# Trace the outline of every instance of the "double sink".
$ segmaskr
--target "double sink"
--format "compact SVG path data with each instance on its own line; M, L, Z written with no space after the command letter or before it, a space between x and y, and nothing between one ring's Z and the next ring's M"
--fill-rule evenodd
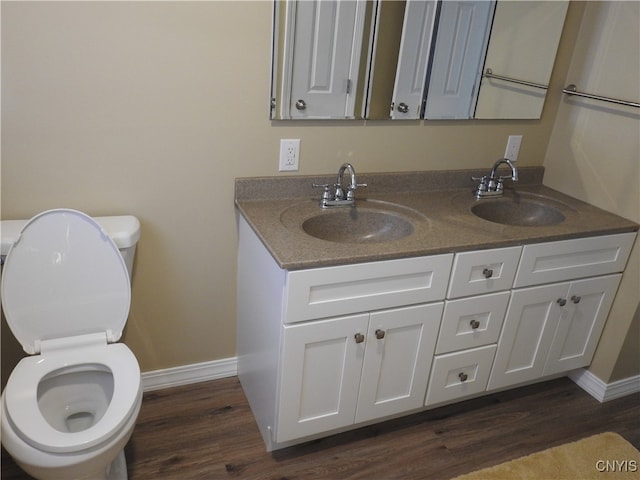
M393 241L414 234L419 223L429 220L426 216L416 210L401 204L386 201L365 199L350 207L321 210L303 220L301 227L306 234L322 240L343 243L379 243ZM564 212L572 208L548 196L512 190L506 192L502 197L473 200L468 209L471 214L483 220L503 225L533 227L555 225L564 222L566 218ZM308 208L306 203L295 205L281 215L281 221L285 227L298 227L287 220L293 209Z
M403 258L567 239L588 236L638 230L637 224L542 185L543 168L539 167L520 167L520 180L517 184L505 186L503 196L477 199L474 194L470 178L476 171L417 172L362 175L368 188L357 190L355 206L320 208L319 193L310 186L319 180L326 184L334 178L305 176L287 177L259 177L236 179L236 206L239 214L243 216L282 269L292 270Z

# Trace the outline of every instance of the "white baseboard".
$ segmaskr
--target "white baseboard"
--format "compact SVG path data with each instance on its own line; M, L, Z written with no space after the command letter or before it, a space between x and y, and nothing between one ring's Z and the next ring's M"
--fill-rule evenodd
M575 382L580 387L600 402L604 402L625 396L634 393L640 392L640 375L620 380L607 384L588 370L584 369L580 369L574 371L569 374L569 378Z
M141 373L143 388L145 392L229 377L237 375L237 357L224 359L146 372ZM607 384L586 369L579 369L569 373L569 378L598 401L604 402L625 396L634 393L640 392L640 375L624 379Z
M158 370L141 373L141 378L144 392L184 385L234 376L237 376L237 357L230 358Z

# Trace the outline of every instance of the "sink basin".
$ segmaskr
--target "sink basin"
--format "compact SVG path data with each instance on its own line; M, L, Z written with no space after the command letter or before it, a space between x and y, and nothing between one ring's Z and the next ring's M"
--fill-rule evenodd
M478 203L471 207L471 212L475 215L485 220L500 224L518 226L545 226L558 224L563 222L566 218L559 208L543 200L534 198L526 199L519 195L515 195L510 197L504 197L493 199L483 199L478 201Z
M407 219L393 212L367 209L362 209L355 207L329 211L323 213L305 220L302 225L302 229L308 234L319 239L335 242L348 243L377 243L397 240L412 234L414 230L412 223Z
M358 200L355 207L340 207L321 209L317 202L295 204L285 210L281 216L281 221L286 227L295 232L301 232L314 238L337 243L366 244L384 243L402 239L415 233L417 229L424 229L428 222L427 218L420 213L408 207L390 202L380 200L365 199Z

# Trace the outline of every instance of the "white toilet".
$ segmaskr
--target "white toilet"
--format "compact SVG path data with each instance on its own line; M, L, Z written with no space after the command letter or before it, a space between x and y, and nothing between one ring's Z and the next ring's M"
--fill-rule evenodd
M1 400L1 440L6 450L27 473L38 479L54 480L91 479L127 479L127 473L123 450L132 433L143 400L139 365L133 353L124 344L118 343L127 320L130 304L130 272L140 229L139 221L133 216L92 218L76 210L58 209L44 212L27 221L2 221L2 254L6 256L2 272L1 292L3 309L8 325L29 356L21 360L10 375Z

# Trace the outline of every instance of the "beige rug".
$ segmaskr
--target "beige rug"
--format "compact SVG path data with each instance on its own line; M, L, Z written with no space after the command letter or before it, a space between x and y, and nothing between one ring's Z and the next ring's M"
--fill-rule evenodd
M623 479L636 480L640 479L640 452L617 433L606 432L574 442L552 448L488 468L458 477L454 480L597 480Z

